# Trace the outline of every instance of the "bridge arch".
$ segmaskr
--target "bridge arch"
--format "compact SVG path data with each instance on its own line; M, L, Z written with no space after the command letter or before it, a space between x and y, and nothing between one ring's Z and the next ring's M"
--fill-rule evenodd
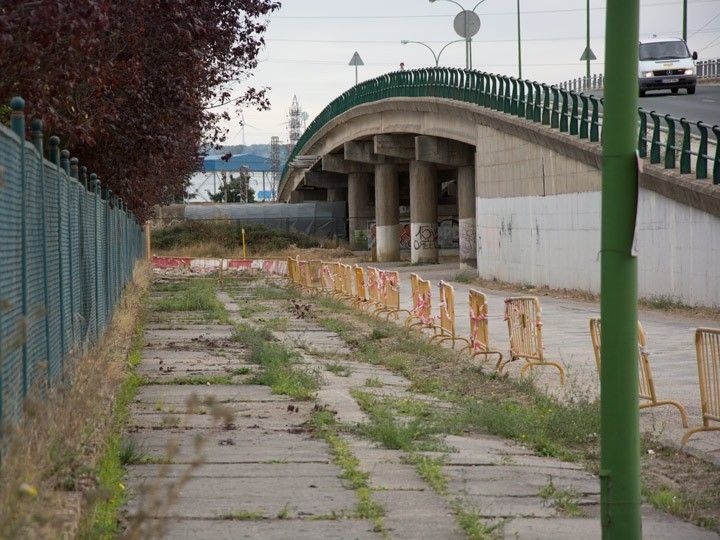
M420 233L431 240L438 230L428 231L438 217L438 184L448 177L455 186L455 216L460 222L461 258L472 264L474 258L483 259L478 270L482 276L597 292L600 279L595 264L599 247L599 202L602 128L601 99L555 87L485 73L440 68L388 74L353 87L327 106L308 128L293 151L282 178L280 199L289 202L310 186L325 187L329 199L347 190L351 233L354 210L375 198L375 206L365 209L376 223L378 260L398 260L398 184L409 183L411 238ZM640 218L647 220L647 243L657 243L660 232L651 232L651 222L673 221L680 211L684 221L720 232L720 188L701 181L709 175L720 185L720 157L716 148L720 128L699 125L699 138L687 137L688 123L665 116L664 121L675 129L658 130L657 115L639 109L638 155L647 161L640 175L641 201L648 203ZM680 237L693 231L681 231L670 222L664 232L676 239L671 272L656 272L649 267L667 263L667 252L652 251L645 278L641 261L640 291L646 295L672 296L694 304L720 305L720 274L703 278L703 283L685 284L676 277L708 264L700 250L686 259ZM413 262L436 262L438 249L424 250L433 241L411 244ZM564 264L562 253L572 251L583 261L580 267ZM554 215L560 216L562 234L555 230ZM705 289L712 300L702 298ZM684 134L676 141L674 133Z

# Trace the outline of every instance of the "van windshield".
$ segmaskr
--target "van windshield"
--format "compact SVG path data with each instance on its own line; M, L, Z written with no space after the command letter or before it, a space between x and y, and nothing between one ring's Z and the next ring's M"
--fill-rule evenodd
M640 43L639 56L640 60L653 60L676 59L688 58L690 55L685 43L681 41L669 41L665 42Z

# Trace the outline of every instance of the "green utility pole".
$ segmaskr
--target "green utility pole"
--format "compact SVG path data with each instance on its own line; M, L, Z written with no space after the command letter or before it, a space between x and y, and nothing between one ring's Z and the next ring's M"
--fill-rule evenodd
M686 43L687 41L687 0L683 0L683 39Z
M521 43L521 29L520 6L520 0L517 0L517 24L518 46L518 78L522 80L522 64Z
M586 74L588 81L588 85L590 78L590 0L586 0L586 55L587 53L586 62Z
M639 463L640 452L639 443L637 308L637 260L632 251L638 199L638 165L636 156L638 81L637 76L639 29L639 0L607 0L606 25L608 33L605 43L605 69L602 188L601 277L602 358L601 369L601 522L603 539L641 540Z

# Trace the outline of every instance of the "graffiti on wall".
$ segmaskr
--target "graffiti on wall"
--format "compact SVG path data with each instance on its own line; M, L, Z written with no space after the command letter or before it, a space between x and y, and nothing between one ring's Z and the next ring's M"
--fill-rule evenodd
M453 218L446 218L439 221L435 240L440 249L459 249L459 223L457 219ZM400 250L411 250L411 229L409 220L400 220ZM369 232L367 244L369 250L376 245L376 221L368 221Z

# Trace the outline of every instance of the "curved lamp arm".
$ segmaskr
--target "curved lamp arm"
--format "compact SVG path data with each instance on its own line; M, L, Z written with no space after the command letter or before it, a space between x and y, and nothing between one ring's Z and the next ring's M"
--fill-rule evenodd
M465 39L458 39L460 40L455 40L448 43L442 47L437 55L436 66L436 68L439 64L439 61L440 57L443 52L448 46L452 44L461 42L465 42Z
M439 1L444 1L452 3L456 5L463 11L466 9L460 4L454 0L441 0ZM439 0L429 0L430 3L434 3L435 2ZM483 1L485 0L480 0Z
M425 43L419 41L403 40L400 43L404 45L412 43L413 44L418 44L423 46L427 48L432 54L435 60L436 67L438 67L439 63L439 54L436 54L434 50L428 45ZM441 52L442 54L442 49Z

